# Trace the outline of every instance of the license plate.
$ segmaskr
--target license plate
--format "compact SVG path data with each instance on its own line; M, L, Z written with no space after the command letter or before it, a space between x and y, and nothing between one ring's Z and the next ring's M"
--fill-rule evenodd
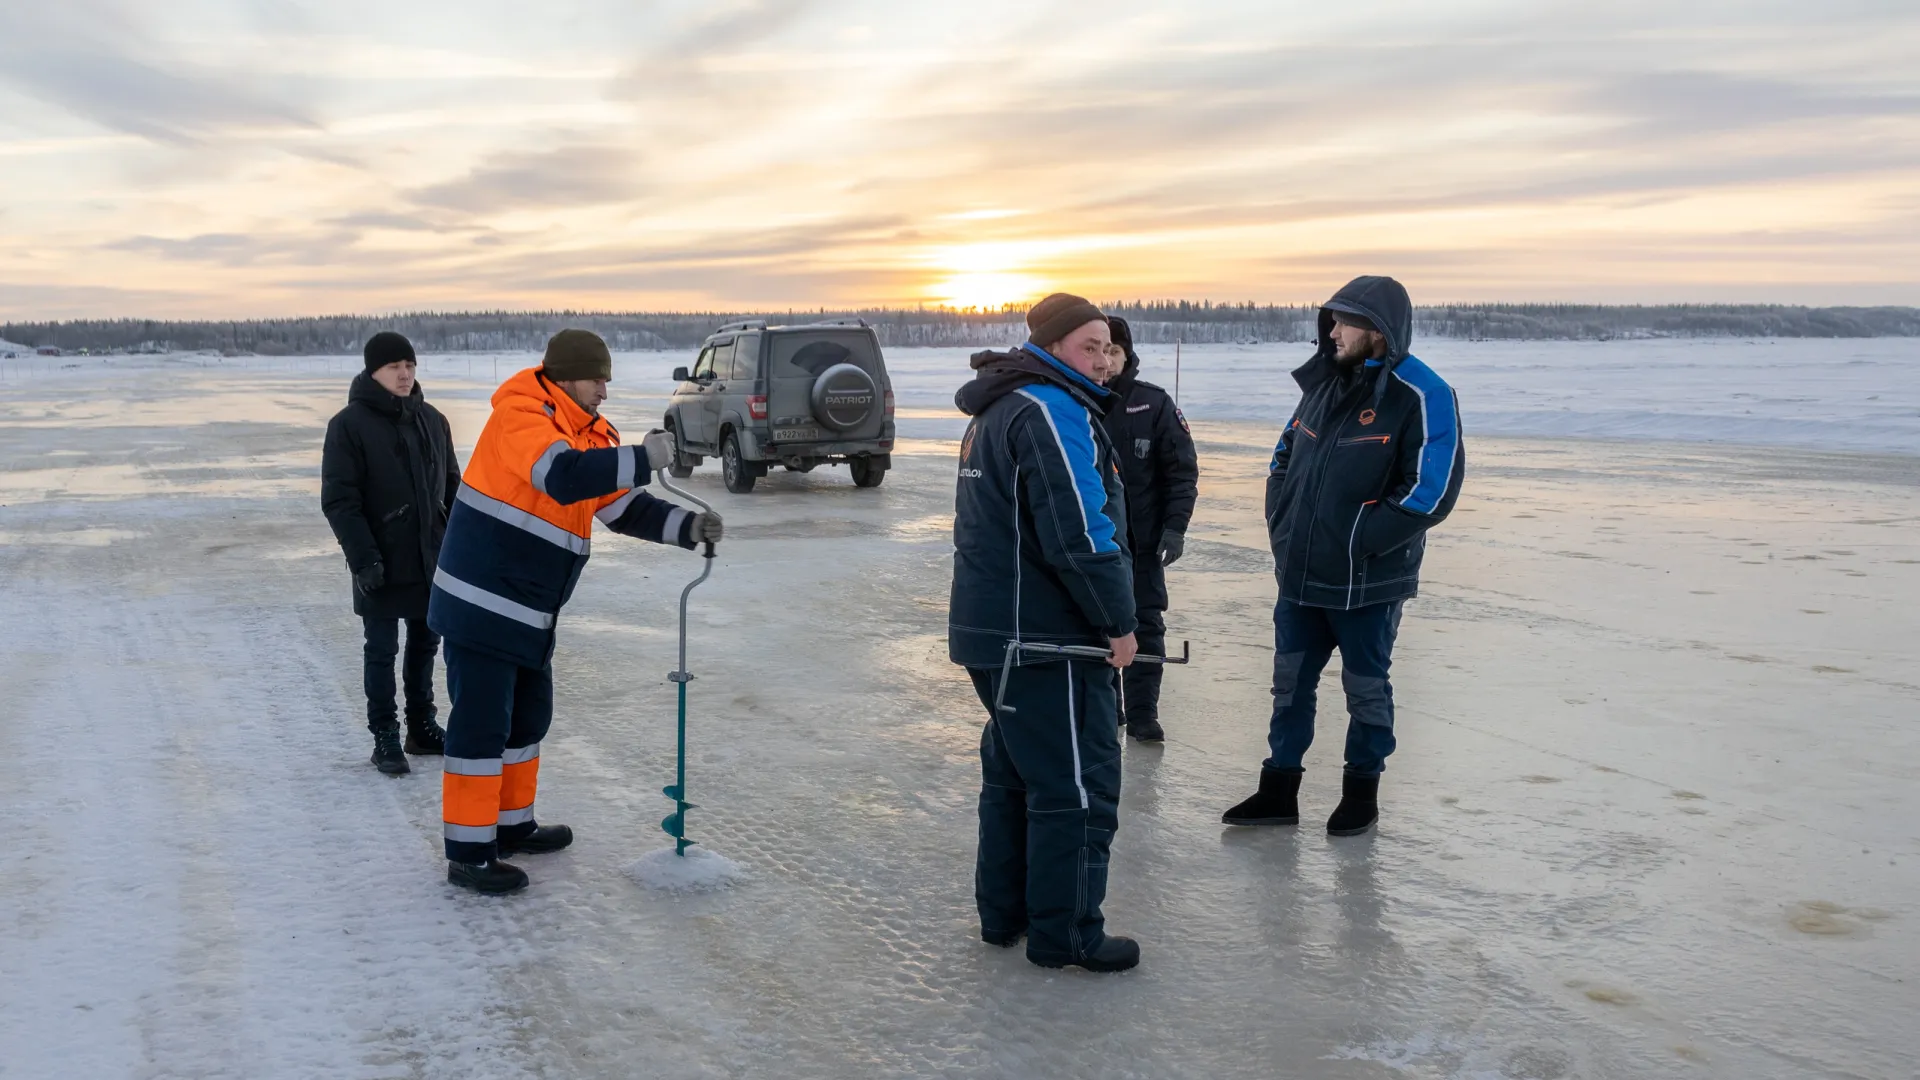
M778 442L803 441L818 441L821 437L821 433L818 429L806 428L776 428L773 432L773 439Z

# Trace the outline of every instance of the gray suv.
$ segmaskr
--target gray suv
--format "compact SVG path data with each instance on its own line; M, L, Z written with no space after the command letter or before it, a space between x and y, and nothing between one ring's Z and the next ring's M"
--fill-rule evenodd
M676 368L672 377L680 383L666 409L664 425L674 438L676 451L670 474L685 478L707 456L719 456L727 490L745 494L775 464L803 473L821 464L847 463L857 487L879 487L889 467L895 434L893 392L877 339L863 319L771 327L762 319L725 324L707 338L692 369Z

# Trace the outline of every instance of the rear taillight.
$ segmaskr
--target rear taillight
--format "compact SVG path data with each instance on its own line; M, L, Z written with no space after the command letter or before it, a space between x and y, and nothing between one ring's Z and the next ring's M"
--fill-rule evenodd
M751 419L758 420L765 420L768 416L768 398L764 395L753 395L748 397L748 405Z
M884 396L884 416L891 419L895 414L895 402L893 392L889 389Z

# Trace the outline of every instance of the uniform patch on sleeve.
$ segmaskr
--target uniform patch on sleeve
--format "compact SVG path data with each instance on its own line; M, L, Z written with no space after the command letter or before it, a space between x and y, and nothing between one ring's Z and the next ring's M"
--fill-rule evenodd
M1173 408L1174 414L1183 431L1191 435L1191 429L1183 414L1176 405Z

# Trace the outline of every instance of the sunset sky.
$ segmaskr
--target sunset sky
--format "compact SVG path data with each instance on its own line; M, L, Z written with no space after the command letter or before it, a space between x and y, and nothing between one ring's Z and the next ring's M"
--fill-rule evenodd
M1064 287L1096 297L1317 302L1355 272L1393 273L1421 301L1920 303L1920 2L1577 3L1438 0L1426 3L1195 2L1184 4L802 0L589 3L0 0L0 317L292 315L429 308L731 309L876 304L1000 305Z

